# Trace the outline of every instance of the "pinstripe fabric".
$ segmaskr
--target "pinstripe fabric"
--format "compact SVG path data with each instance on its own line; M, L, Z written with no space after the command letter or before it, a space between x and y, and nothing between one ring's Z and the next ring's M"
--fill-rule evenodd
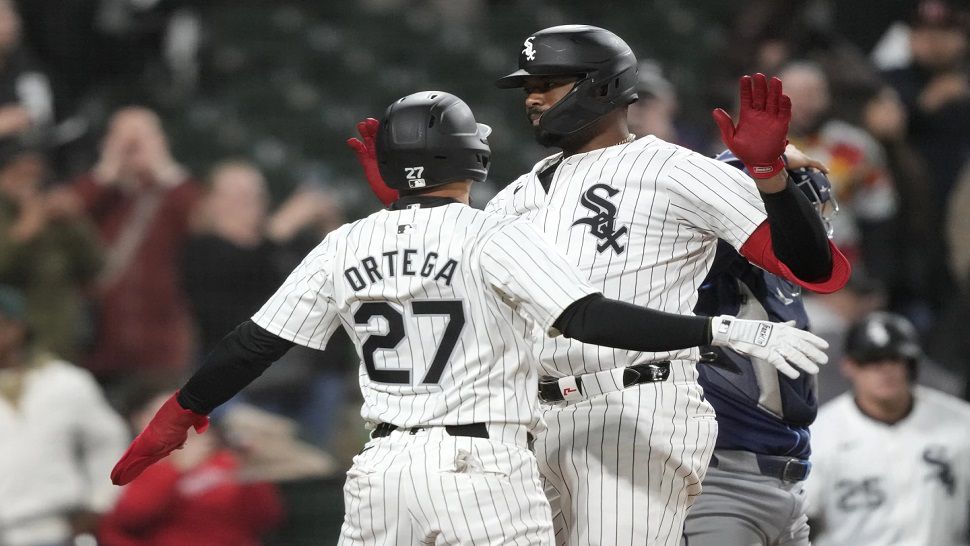
M717 427L713 411L704 413L700 387L681 384L674 387L655 383L641 385L573 403L562 403L543 412L548 429L537 437L535 447L544 484L552 507L557 544L642 545L679 545L687 508L701 491L700 485L713 449Z
M345 485L346 513L339 542L339 546L366 545L397 546L415 544L552 546L553 538L549 505L543 494L534 456L528 449L485 439L447 436L441 428L422 430L417 433L395 432L388 437L371 440L354 460Z
M409 383L388 383L374 380L361 365L360 383L364 398L362 415L366 421L391 423L401 427L465 424L479 422L522 424L530 428L538 427L534 336L552 332L552 323L568 305L594 291L531 224L522 220L487 214L461 204L381 212L335 230L303 260L273 297L253 317L254 322L273 333L312 348L323 348L329 335L343 322L360 355L369 337L387 334L391 325L379 315L358 324L354 314L367 302L387 302L402 318L404 337L394 347L375 350L373 358L377 370L408 371ZM414 301L460 301L465 321L452 353L437 382L423 382L447 328L450 317L414 313ZM449 260L455 260L454 274L447 279L441 275ZM372 257L377 270L367 274L365 262ZM428 275L421 274L433 253Z
M697 289L712 264L718 237L739 248L767 216L754 182L736 169L653 137L646 137L635 141L568 157L557 167L547 194L535 174L560 157L547 158L496 195L485 210L529 218L587 277L591 285L609 297L673 313L691 314L697 298ZM662 359L673 360L668 382L645 385L543 408L548 430L539 435L535 447L553 510L557 545L678 544L686 511L697 495L712 452L717 429L712 407L704 400L696 380L697 349L658 353L643 353L591 346L570 339L538 339L537 350L544 373L557 376L578 375Z
M754 182L739 170L686 149L649 136L624 145L610 147L568 157L558 166L547 195L535 175L557 155L539 162L534 169L499 192L484 209L530 219L604 296L676 314L691 314L697 299L697 289L711 266L719 237L739 248L767 216ZM691 362L697 360L697 349L672 352L645 353L593 346L561 337L542 340L540 358L545 370L554 375L574 375L661 359L682 359L686 365L672 369L673 380L696 380ZM618 191L607 199L615 209L613 230L627 229L617 239L623 250L599 250L600 239L591 234L588 224L576 222L596 216L583 202L591 190L602 199L606 194L593 188L602 184Z
M433 207L381 211L332 232L310 253L252 320L276 335L313 348L323 348L334 329L343 324L362 359L359 377L364 400L361 416L372 425L383 421L403 428L432 426L413 435L399 432L369 442L348 473L345 489L346 516L340 543L375 545L434 544L512 544L552 546L550 508L544 496L534 456L526 447L526 432L540 429L537 394L537 362L534 356L535 336L558 335L551 325L568 305L595 291L529 221L485 213L457 203ZM486 422L490 439L449 437L440 425L456 425Z

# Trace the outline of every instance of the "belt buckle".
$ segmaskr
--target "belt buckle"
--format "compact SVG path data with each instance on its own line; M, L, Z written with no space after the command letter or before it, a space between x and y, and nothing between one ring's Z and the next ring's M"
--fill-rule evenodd
M811 466L811 462L805 462L795 458L787 460L783 468L781 479L786 482L797 482L805 480L808 476Z
M623 371L622 381L625 388L647 382L661 382L666 381L670 373L670 361L659 361L626 367Z
M648 365L651 382L659 382L666 381L670 372L670 362L664 362L662 363L652 363Z

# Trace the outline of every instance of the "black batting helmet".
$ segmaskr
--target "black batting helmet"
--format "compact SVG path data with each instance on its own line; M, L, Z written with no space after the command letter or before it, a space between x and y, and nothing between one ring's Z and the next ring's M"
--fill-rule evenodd
M519 57L518 70L496 81L498 88L513 88L522 87L526 78L533 76L577 76L579 80L570 92L540 117L538 141L544 145L553 145L564 137L574 134L587 127L614 109L630 104L637 99L637 61L631 49L620 37L605 29L584 25L562 25L541 30L525 40Z
M856 323L849 329L846 340L845 355L858 363L865 363L883 360L902 360L908 363L911 372L915 373L917 363L924 357L915 327L904 316L886 312L874 312Z
M469 106L453 94L437 91L423 91L406 96L392 103L385 111L376 140L377 161L381 175L389 187L405 191L442 185L451 182L469 180L477 182L484 181L488 172L490 153L487 137L492 130L486 125L477 123Z

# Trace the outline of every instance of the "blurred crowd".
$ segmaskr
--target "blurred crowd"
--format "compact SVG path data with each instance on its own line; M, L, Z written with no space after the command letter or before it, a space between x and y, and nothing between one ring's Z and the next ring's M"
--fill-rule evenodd
M248 133L235 117L212 114L220 72L207 71L200 52L213 51L221 70L242 60L220 47L213 13L221 3L155 0L0 0L0 545L64 544L74 534L98 534L104 544L187 544L179 533L205 526L227 534L203 540L207 544L253 544L284 520L285 504L272 484L334 474L361 438L337 432L354 425L356 357L347 339L334 340L324 352L295 348L219 416L219 433L199 438L121 493L107 483L108 470L161 394L177 387L221 337L259 308L303 256L328 232L358 212L378 207L349 197L367 192L362 182L349 190L338 182L360 179L354 170L304 169L280 179L279 166L293 151L265 138L224 155L182 161L193 149L170 135L187 117L217 126L220 142L245 142ZM856 273L846 290L808 301L814 330L832 343L832 360L838 362L847 326L872 311L887 308L914 322L931 358L920 380L965 397L970 365L970 62L970 10L938 0L873 4L879 16L858 32L846 25L857 12L841 13L849 2L753 0L732 13L715 44L719 57L711 74L692 76L653 49L641 53L639 101L631 109L632 129L709 153L720 151L707 111L731 103L738 74L760 71L780 76L794 105L790 141L828 166L839 208L827 212L835 240L851 259ZM308 24L309 3L291 2L274 14L272 26L304 27L322 51L340 50L354 27L338 32L326 21ZM499 1L420 2L459 33L499 11ZM550 5L512 1L521 11L542 8L534 28L581 20L610 28L610 21L591 20L578 1ZM524 126L496 119L498 145L538 157ZM347 83L334 77L334 90L309 89L292 73L282 103L315 104ZM347 114L338 103L325 106L331 113L305 123L336 124L350 137L356 115L378 115L384 101ZM819 399L828 400L848 388L833 365L820 376ZM358 1L360 11L384 18L403 11L400 1ZM420 84L399 73L388 97L443 82L437 75ZM500 103L487 71L478 73L474 98ZM504 44L502 66L514 65L517 42ZM277 131L309 139L303 126L280 124ZM481 64L494 68L493 50L482 47ZM442 39L461 45L461 36L445 31ZM378 78L378 67L354 76ZM647 7L676 9L665 2L647 3ZM227 512L235 518L206 526ZM486 116L505 108L485 105ZM354 63L374 63L361 53ZM344 149L329 151L352 161Z
M730 47L712 97L732 91L737 74L757 72L778 75L793 103L789 141L828 167L837 207L824 211L833 239L852 262L854 273L848 288L831 295L808 295L807 304L814 331L831 341L832 360L838 363L847 327L872 311L889 310L902 314L915 323L931 357L921 380L950 393L965 397L970 367L966 330L970 314L970 136L970 8L961 4L930 0L897 6L899 19L892 21L868 51L836 31L839 6L832 4L827 12L821 2L793 3L755 2L742 10ZM679 124L678 93L656 62L641 64L641 100L631 107L632 127L638 134L650 134L715 154L724 146L689 124ZM820 375L819 399L825 402L849 387L834 366Z

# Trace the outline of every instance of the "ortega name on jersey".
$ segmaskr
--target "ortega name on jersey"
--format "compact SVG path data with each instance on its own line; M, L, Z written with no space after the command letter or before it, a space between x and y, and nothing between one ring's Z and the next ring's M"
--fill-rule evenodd
M431 277L436 281L450 285L458 264L456 260L449 258L439 267L440 260L437 252L431 251L419 257L419 251L415 249L405 248L406 249L383 252L379 257L368 256L360 260L359 266L353 266L345 269L344 276L354 291L360 291L368 285L382 280L386 277L411 276Z

